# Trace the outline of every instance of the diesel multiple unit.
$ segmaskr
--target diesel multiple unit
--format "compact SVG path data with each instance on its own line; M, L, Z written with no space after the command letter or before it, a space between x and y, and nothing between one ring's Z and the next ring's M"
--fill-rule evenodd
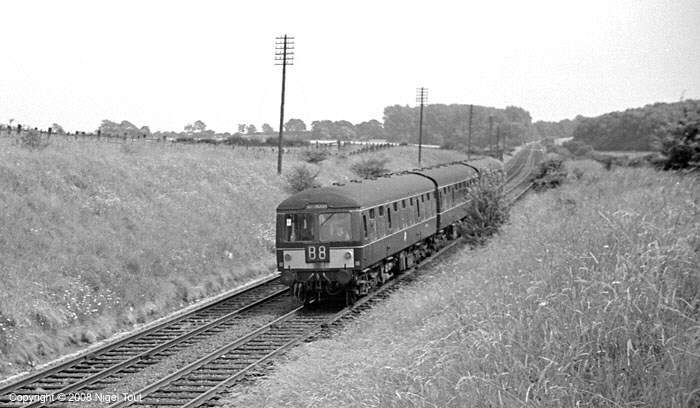
M456 225L465 217L469 204L469 190L486 180L499 182L502 178L502 166L497 160L486 159L475 162L457 162L393 174L370 180L353 181L343 184L305 190L286 199L277 207L276 234L277 265L283 281L290 286L296 296L307 302L319 299L325 295L336 295L344 291L349 303L398 272L409 268L456 235Z

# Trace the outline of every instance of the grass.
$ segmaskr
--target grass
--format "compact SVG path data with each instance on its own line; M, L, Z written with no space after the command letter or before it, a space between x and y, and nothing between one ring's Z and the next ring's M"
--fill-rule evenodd
M108 336L117 331L156 318L202 298L242 284L274 269L274 213L276 205L288 195L284 179L276 176L276 154L269 148L256 148L168 145L142 142L121 144L54 137L42 150L30 150L4 136L0 140L0 375L10 374ZM353 160L337 156L318 165L320 183L353 178L349 168ZM415 148L394 149L389 167L397 169L415 166ZM452 152L423 152L427 164L454 160L465 156ZM284 173L300 163L298 149L285 157Z
M511 211L510 222L487 246L448 257L428 271L423 283L402 290L332 338L300 346L268 378L228 400L226 406L315 407L697 407L700 403L700 215L700 182L697 177L686 177L644 169L618 169L607 172L594 162L568 163L569 169L579 168L583 173L560 188L528 196Z

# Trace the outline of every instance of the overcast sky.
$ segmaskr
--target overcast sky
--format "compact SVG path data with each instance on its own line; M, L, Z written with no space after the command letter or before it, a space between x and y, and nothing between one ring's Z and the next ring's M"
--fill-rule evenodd
M199 119L217 131L235 131L238 123L270 124L278 128L281 70L273 61L275 36L285 33L296 36L296 64L288 69L286 118L349 120L355 123L373 118L381 121L385 105L415 103L415 87L429 87L429 103L469 103L499 107L514 105L527 109L535 120L559 120L580 114L590 116L659 101L672 102L682 98L700 98L700 0L564 1L324 1L8 1L0 0L0 123L12 118L27 125L45 127L56 121L68 130L94 130L102 119L125 120L157 130L181 130L186 123Z

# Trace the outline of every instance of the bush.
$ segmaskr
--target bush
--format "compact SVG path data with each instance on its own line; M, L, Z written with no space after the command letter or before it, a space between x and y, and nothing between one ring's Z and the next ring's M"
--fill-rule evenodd
M41 150L47 147L51 143L47 140L44 140L39 132L34 130L30 130L25 132L20 136L19 141L21 146L30 150Z
M320 171L313 173L312 169L305 165L300 165L294 167L289 174L286 175L286 179L290 190L294 192L299 192L310 188L317 187L320 185L316 179Z
M541 163L537 172L533 178L533 187L536 191L540 191L558 187L564 180L566 176L566 172L563 168L563 160L560 158L550 158Z
M386 167L387 162L388 164L388 159L375 157L376 158L370 158L356 162L351 165L351 171L360 177L370 179L379 177L385 174L389 173L389 171Z
M311 163L317 163L321 162L326 159L330 156L330 152L325 149L308 149L310 150L305 150L301 152L300 159L306 162Z
M572 140L562 143L562 146L572 153L575 156L587 156L593 152L593 147L583 142L576 140Z
M487 239L498 231L501 225L505 223L508 219L509 211L502 189L495 185L482 184L478 187L470 190L469 197L471 201L471 205L468 210L465 220L460 224L460 232L462 237L472 246L483 245Z

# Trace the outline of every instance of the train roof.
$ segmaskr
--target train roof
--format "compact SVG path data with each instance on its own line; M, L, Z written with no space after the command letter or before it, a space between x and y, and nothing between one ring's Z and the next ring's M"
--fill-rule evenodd
M343 209L366 208L406 198L415 195L433 191L435 187L431 179L438 183L438 188L467 179L478 176L478 171L485 169L503 169L500 161L488 158L467 162L455 162L419 169L392 174L374 179L356 180L331 186L308 189L287 198L277 207L277 211L295 211L313 208Z
M301 210L311 208L315 205L325 205L330 209L364 208L395 201L406 197L431 191L435 188L433 183L425 177L415 174L400 173L368 180L351 181L343 184L309 189L293 195L278 205L277 211Z
M478 173L475 168L463 162L459 162L455 163L451 163L446 165L440 165L415 171L417 172L431 178L438 184L438 188L441 188L442 186L449 185L475 177L478 177Z

